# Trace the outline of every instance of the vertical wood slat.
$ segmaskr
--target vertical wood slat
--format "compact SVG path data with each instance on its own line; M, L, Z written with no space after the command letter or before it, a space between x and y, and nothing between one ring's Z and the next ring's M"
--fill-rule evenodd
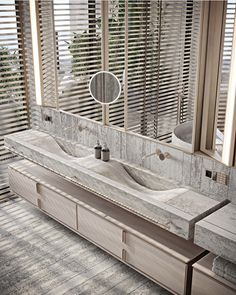
M235 165L236 145L236 88L235 77L236 57L236 18L234 23L234 32L232 46L232 53L230 69L229 78L227 98L226 115L225 119L224 136L223 148L222 157L222 162L227 165Z
M215 135L216 131L215 118L217 106L217 101L216 99L218 90L220 69L221 61L222 58L223 42L222 43L223 38L225 19L225 15L226 1L211 1L209 8L209 19L207 41L206 55L205 76L203 106L204 111L202 116L201 135L201 150L207 152L207 151L211 152L214 148L215 144Z
M224 133L224 129L226 110L227 98L228 86L229 82L230 66L231 58L233 41L234 27L236 7L236 1L227 1L226 15L223 46L222 60L222 64L220 72L219 86L218 97L218 105L216 117L216 126L220 131Z
M108 6L109 5L108 1L102 1L101 4L101 17L102 27L101 25L102 31L102 45L101 49L102 55L102 70L105 71L109 71L109 20L108 15L109 11ZM109 105L103 104L102 108L102 112L103 124L105 125L109 125Z
M124 129L127 130L128 128L128 53L129 55L128 48L128 34L125 34L125 59L124 78L123 84L124 90ZM125 28L128 28L128 1L125 1Z
M200 30L201 42L197 58L198 62L197 63L197 75L196 82L198 86L196 93L196 103L194 111L193 128L193 134L192 139L193 143L192 150L194 152L200 150L201 142L201 128L202 120L203 100L204 94L205 72L206 57L207 43L208 28L209 8L209 2L204 1L201 3L200 24Z

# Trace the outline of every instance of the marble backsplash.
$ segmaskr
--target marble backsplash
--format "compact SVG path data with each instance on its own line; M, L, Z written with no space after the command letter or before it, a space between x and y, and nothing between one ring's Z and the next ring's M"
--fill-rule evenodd
M32 128L37 128L50 134L71 140L89 147L94 147L98 138L102 143L106 142L111 152L111 157L122 159L140 165L157 173L162 176L172 179L182 184L193 187L195 190L219 201L226 199L230 200L236 204L236 168L231 168L224 165L219 162L201 154L196 154L192 155L184 152L151 139L130 132L126 132L113 127L104 126L100 123L75 115L49 108L43 107L36 107L34 116L38 123ZM205 176L206 169L218 172L225 173L228 177L228 185L220 184ZM155 152L157 147L163 152L169 152L172 158L161 161L155 156L150 157L142 161L142 156ZM46 121L44 116L50 116L52 121Z

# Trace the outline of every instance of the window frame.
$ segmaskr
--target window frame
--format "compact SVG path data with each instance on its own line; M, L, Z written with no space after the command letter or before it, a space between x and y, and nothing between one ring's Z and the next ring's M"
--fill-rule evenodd
M227 139L231 144L226 145L224 140L222 156L221 158L215 151L215 147L217 119L217 115L220 84L220 73L222 64L226 15L227 1L211 1L205 3L208 21L207 30L205 30L206 40L205 49L204 60L201 64L202 86L202 92L199 96L199 100L201 103L197 109L198 128L196 132L198 135L196 142L194 151L200 151L228 166L234 166L236 153L235 148L236 131L232 129L230 132L227 132ZM230 117L226 110L225 129L226 130L227 121ZM236 46L236 31L234 28L234 49ZM234 114L230 120L236 123L236 114ZM236 103L236 96L234 100L234 106Z

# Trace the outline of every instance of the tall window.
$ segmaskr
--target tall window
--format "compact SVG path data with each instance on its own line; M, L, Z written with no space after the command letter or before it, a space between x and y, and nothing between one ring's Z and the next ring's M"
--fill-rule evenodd
M128 129L135 132L154 138L168 142L171 142L171 134L176 125L186 122L192 122L196 95L196 81L198 49L200 41L199 35L200 21L200 1L149 1L139 0L137 1L128 1L128 112Z
M43 104L50 106L57 106L61 109L100 121L103 115L101 106L93 101L89 92L88 83L92 75L103 68L104 54L108 69L117 75L124 87L120 97L116 103L106 108L106 122L146 136L170 142L172 132L176 125L186 122L192 123L196 93L196 73L199 42L200 14L200 1L184 0L175 1L167 0L111 0L107 1L99 0L64 0L44 1L40 0L36 2L39 8L40 26L40 34L42 53L42 70L44 99ZM106 29L101 25L105 18L107 22ZM104 7L104 1L107 5L104 11Z
M27 108L26 93L25 70L24 51L23 53L24 43L22 32L20 9L20 2L12 0L0 0L0 197L8 193L7 172L7 164L11 161L12 155L9 151L4 148L4 136L11 133L27 129L29 124Z
M67 111L97 120L101 120L102 113L101 108L91 97L88 86L89 80L93 74L101 70L101 6L100 1L94 0L70 1L65 1L55 0L53 4L54 16L57 61L58 91L58 96L59 108L63 109Z

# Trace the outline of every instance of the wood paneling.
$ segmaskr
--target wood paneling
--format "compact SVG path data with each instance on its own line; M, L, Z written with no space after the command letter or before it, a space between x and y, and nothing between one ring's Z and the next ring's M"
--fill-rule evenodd
M185 294L184 287L186 278L185 273L187 265L169 254L152 245L130 233L126 233L125 238L126 250L125 261L136 267L144 273L151 277L162 285L167 287L168 289L172 290L178 294Z
M82 207L78 206L78 231L83 235L96 243L115 255L120 258L122 258L122 229L101 217L89 211Z
M38 186L38 190L40 197L40 209L45 211L56 218L64 223L74 229L76 229L76 204L73 202L67 199L56 192L47 188L40 184Z

